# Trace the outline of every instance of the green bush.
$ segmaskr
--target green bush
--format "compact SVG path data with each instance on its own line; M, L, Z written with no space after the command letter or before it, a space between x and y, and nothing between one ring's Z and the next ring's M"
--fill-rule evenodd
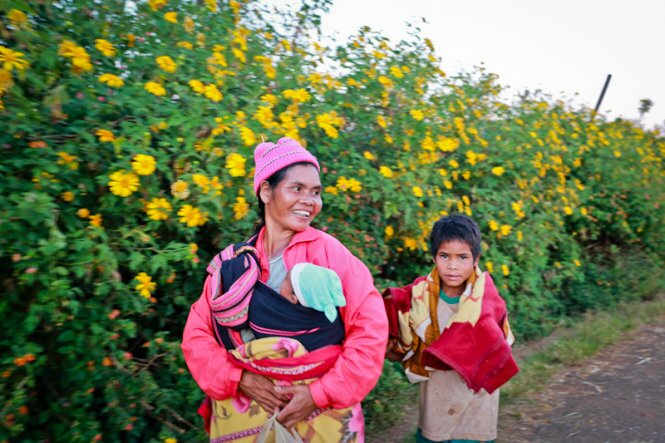
M189 306L199 296L206 261L224 245L246 239L256 219L251 178L252 151L261 138L294 137L306 145L323 164L324 206L316 225L335 235L368 265L379 282L403 284L430 269L426 240L433 221L454 210L475 216L485 236L481 267L491 270L509 305L514 327L520 338L541 335L567 315L605 305L607 298L594 295L594 289L621 282L623 292L630 291L632 278L642 282L639 296L661 288L664 255L663 136L624 120L608 121L543 96L506 103L495 75L480 70L448 77L428 40L418 36L395 44L366 28L347 41L328 47L315 40L328 0L305 2L293 13L270 11L258 1L196 2L157 0L138 2L66 0L51 2L10 1L3 3L0 36L0 172L4 192L0 200L1 338L0 439L31 441L190 441L203 436L196 410L202 395L187 371L178 346ZM381 382L366 403L369 429L385 422L401 384ZM633 256L649 259L643 267L625 266ZM396 378L393 366L386 379Z

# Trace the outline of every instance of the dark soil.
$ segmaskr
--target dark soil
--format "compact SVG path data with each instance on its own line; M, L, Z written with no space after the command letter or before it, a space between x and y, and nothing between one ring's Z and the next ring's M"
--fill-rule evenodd
M607 348L578 366L562 369L542 391L528 396L509 406L501 408L499 424L499 443L540 442L627 442L653 443L665 441L665 318L657 323L640 327L620 342Z
M630 333L621 341L609 347L577 366L564 368L539 392L530 394L506 406L502 405L500 410L498 443L580 442L601 443L656 443L665 442L665 318L659 322L643 326ZM367 442L396 443L415 440L414 436L417 423L417 397L412 404L406 408L402 418L393 426L378 434L367 436ZM516 349L517 358L539 348L538 343L523 349Z

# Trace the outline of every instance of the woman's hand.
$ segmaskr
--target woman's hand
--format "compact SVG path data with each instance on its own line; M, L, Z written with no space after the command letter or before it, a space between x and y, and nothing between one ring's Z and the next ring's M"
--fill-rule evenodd
M279 393L287 394L292 397L286 406L278 415L277 420L284 426L289 429L297 423L306 419L317 409L308 387L304 385L297 385L293 386L275 386L274 389Z
M264 410L270 414L277 409L281 409L286 407L290 397L285 393L280 393L275 391L273 382L264 376L247 371L243 371L239 385L239 389L250 398L256 401Z

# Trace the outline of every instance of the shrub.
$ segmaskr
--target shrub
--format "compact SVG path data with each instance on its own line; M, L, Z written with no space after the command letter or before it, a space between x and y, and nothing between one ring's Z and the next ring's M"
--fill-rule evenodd
M525 337L542 334L565 315L604 304L603 297L587 297L576 288L607 284L603 270L616 269L616 282L627 277L616 255L638 253L649 258L650 268L632 270L658 276L663 270L663 136L626 121L591 120L590 113L540 95L511 104L501 98L497 77L481 69L455 76L446 76L430 42L419 36L395 44L366 28L349 40L329 47L314 40L327 1L304 2L294 13L273 13L256 1L196 2L157 0L141 2L63 0L59 2L12 2L3 11L0 45L1 176L4 190L0 205L2 350L1 437L29 441L148 441L201 438L202 430L195 409L202 396L186 370L178 345L189 306L199 295L206 261L224 245L246 239L256 218L251 178L252 150L261 137L272 140L289 135L305 144L322 162L325 207L317 226L335 235L370 267L380 282L406 283L432 266L424 245L433 221L455 210L475 216L485 236L481 266L491 271L508 302L516 331ZM369 428L385 421L386 403L402 386L384 382L373 392L367 405ZM661 287L662 279L650 278L649 288ZM394 367L385 376L393 381Z

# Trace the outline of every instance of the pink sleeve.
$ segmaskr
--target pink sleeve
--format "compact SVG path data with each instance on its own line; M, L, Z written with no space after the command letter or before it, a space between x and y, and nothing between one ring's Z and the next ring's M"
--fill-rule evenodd
M185 326L182 344L183 354L188 367L193 377L201 389L211 398L220 400L235 396L241 376L243 370L230 362L226 349L217 342L212 328L210 307L208 301L208 297L210 282L210 276L205 281L202 295L192 306Z
M339 409L357 404L366 397L376 384L382 371L385 352L388 336L388 325L383 300L374 286L372 277L367 267L340 244L332 253L328 251L329 267L337 272L341 279L348 306L341 309L345 327L346 337L342 351L336 363L324 376L309 385L312 397L317 407L322 408L330 407Z

